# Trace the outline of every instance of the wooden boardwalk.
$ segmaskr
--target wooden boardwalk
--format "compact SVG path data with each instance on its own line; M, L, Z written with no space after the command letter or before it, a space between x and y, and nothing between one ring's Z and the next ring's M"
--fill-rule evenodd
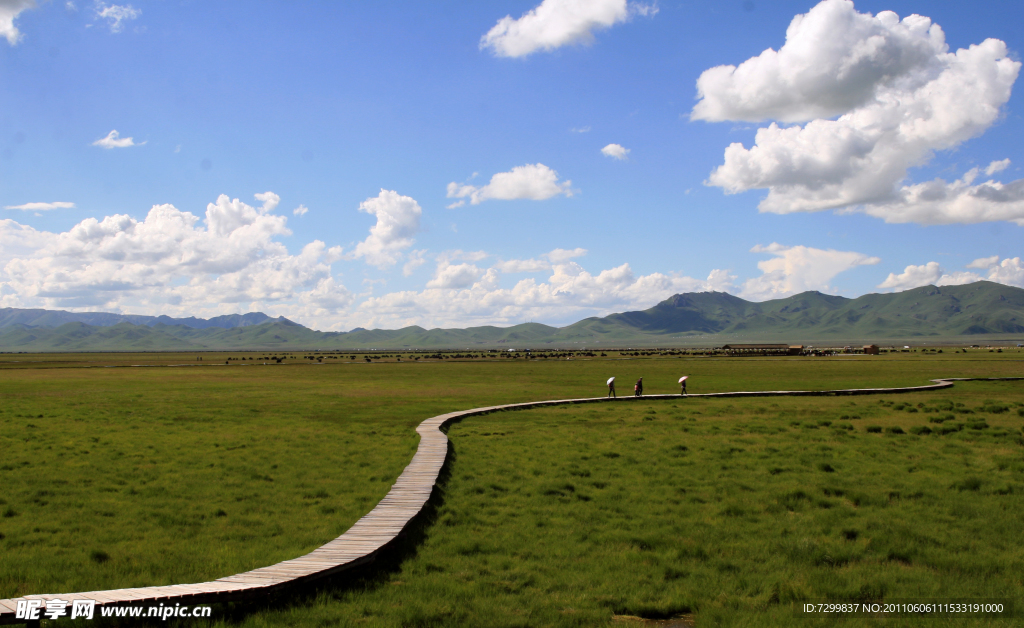
M435 416L424 421L416 428L421 440L414 457L387 494L375 508L339 537L303 556L258 569L221 578L210 582L71 593L30 595L12 599L0 599L0 624L21 623L15 616L18 601L36 599L45 601L57 598L68 602L68 610L73 600L96 600L96 607L111 606L173 604L192 605L234 601L277 591L290 585L308 582L370 562L388 545L397 538L424 509L432 494L448 454L448 439L442 429L452 421L493 412L582 403L625 403L658 400L680 400L680 394L666 395L627 396L609 399L604 397L530 402L478 408ZM744 391L686 395L695 398L860 395L905 393L949 388L956 381L987 380L1020 380L1024 377L1007 378L954 378L931 380L933 384L914 387L855 389L812 391Z

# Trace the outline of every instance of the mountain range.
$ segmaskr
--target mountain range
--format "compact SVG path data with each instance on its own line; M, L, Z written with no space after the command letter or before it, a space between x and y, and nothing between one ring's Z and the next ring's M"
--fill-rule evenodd
M810 291L785 298L755 303L720 291L678 294L646 310L587 318L562 328L529 322L509 327L484 326L461 329L427 329L417 326L391 330L357 328L349 332L317 332L283 317L273 318L259 312L206 319L0 308L0 351L99 351L345 349L539 348L653 346L709 346L740 342L839 343L901 341L965 341L969 338L1013 340L1024 338L1024 289L983 281L959 286L927 286L897 293L869 294L853 299Z
M180 325L194 329L246 327L284 318L274 319L262 313L254 313L225 315L207 319L193 317L183 318L174 318L166 316L128 315L99 312L87 312L79 313L55 310L35 309L0 308L0 329L19 324L29 327L58 327L63 324L76 322L98 327L108 327L123 323L148 326L163 325Z

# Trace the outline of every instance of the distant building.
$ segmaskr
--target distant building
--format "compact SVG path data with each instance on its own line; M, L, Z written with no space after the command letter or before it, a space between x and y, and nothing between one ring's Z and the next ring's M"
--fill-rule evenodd
M869 355L879 355L880 353L879 347L873 344L871 345L863 345L863 353Z

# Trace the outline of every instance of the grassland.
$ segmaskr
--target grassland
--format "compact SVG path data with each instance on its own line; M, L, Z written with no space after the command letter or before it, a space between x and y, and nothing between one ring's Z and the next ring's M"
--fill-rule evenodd
M832 621L794 617L791 600L998 597L1024 603L1024 558L1017 542L1024 509L1021 433L1024 384L962 383L952 390L887 397L651 401L504 413L470 419L450 430L456 457L435 520L416 554L391 571L291 603L220 617L228 625L478 626L621 625L613 616L667 617L691 613L698 625L831 625ZM809 359L705 359L701 358L375 362L184 368L84 368L58 356L4 367L0 382L1 512L0 595L147 585L213 578L296 555L339 534L383 495L416 446L413 426L425 417L454 409L534 399L602 395L604 378L644 376L647 392L673 392L678 374L692 375L691 392L913 385L941 376L1021 375L1020 354L976 352ZM988 618L963 625L1013 625ZM901 618L881 625L913 624Z

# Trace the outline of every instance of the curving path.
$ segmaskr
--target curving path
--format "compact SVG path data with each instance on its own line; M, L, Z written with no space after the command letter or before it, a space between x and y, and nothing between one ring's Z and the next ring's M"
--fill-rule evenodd
M58 598L69 602L81 599L96 600L96 607L107 606L173 604L194 605L233 601L276 592L289 585L309 582L373 561L385 547L395 540L426 507L448 455L448 439L442 429L452 421L499 411L584 403L601 403L680 399L679 394L609 399L604 397L542 401L484 407L438 415L422 422L416 429L421 438L416 454L381 502L342 535L306 555L269 566L203 583L59 594L30 595L11 599L0 599L0 624L21 623L15 616L18 601L32 599L47 600ZM950 378L931 380L933 384L913 387L853 389L813 391L743 391L686 395L695 398L860 395L906 393L941 389L953 386L956 381L999 381L1024 380L1024 376L999 378Z

